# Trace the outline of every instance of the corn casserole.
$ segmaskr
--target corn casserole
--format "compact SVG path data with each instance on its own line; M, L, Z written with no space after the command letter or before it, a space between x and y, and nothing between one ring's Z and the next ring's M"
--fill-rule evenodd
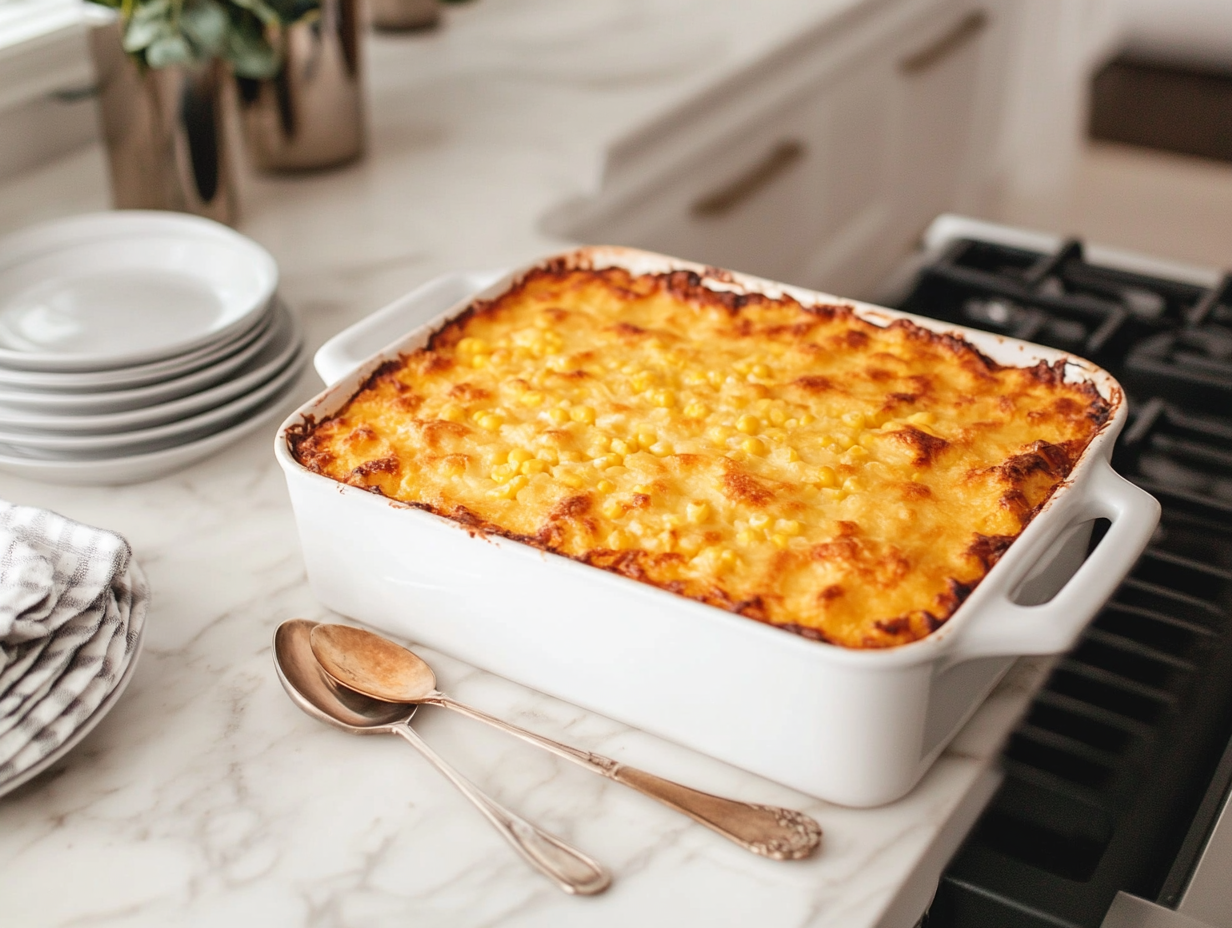
M1017 367L998 365L957 335L936 333L905 320L878 327L842 304L802 305L792 298L710 287L693 271L635 275L621 268L592 269L557 260L529 273L495 301L477 301L434 334L426 346L379 367L335 416L302 424L289 435L293 456L309 470L457 521L473 532L505 536L817 640L852 648L890 647L925 637L948 619L1057 488L1110 415L1111 407L1088 382L1067 382L1063 363Z

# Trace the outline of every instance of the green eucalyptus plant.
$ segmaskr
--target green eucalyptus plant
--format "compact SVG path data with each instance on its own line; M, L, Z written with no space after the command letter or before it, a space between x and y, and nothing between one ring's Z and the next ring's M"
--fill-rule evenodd
M142 67L156 68L197 63L219 58L228 61L237 77L267 78L277 73L281 63L280 50L269 40L270 33L280 27L319 15L319 0L92 0L118 11L122 22L123 47Z

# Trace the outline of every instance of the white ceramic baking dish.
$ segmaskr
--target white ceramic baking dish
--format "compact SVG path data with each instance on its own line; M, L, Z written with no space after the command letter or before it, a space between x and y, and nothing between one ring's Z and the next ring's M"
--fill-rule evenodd
M1113 472L1108 458L1126 416L1124 394L1106 371L1059 351L912 316L920 326L958 333L1000 363L1022 365L1065 359L1069 378L1091 380L1114 411L1064 484L950 620L928 638L895 649L859 651L819 643L505 538L476 536L455 522L306 471L289 453L286 432L309 416L321 419L336 411L380 363L425 344L431 333L466 307L472 296L494 298L528 269L508 274L452 275L430 283L334 338L317 356L318 369L330 386L286 421L276 439L276 456L285 471L313 592L329 609L441 650L484 668L822 798L847 805L870 806L892 801L910 790L1017 655L1057 653L1068 648L1132 566L1156 525L1159 508L1154 499ZM635 273L693 269L716 288L790 294L805 304L849 301L740 275L719 279L699 265L620 247L570 252L570 260L625 267ZM879 325L904 316L895 311L853 302L857 314ZM1111 520L1104 539L1083 563L1093 519ZM407 332L374 354L372 345Z

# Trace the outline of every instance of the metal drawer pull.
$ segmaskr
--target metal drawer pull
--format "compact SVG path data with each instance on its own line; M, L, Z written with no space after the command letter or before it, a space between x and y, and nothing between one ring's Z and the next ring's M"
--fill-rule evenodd
M951 29L930 45L900 60L898 69L906 75L917 75L926 72L965 46L987 27L989 18L984 10L978 9L970 12L957 22Z
M742 175L723 187L694 201L690 209L691 214L698 218L715 218L725 215L753 196L803 158L806 153L806 146L798 140L786 140L780 142L759 162Z

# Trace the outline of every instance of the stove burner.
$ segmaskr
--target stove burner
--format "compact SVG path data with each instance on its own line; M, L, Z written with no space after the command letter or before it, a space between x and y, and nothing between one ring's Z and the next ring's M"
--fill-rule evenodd
M921 273L901 309L1060 348L1091 358L1115 374L1130 393L1131 419L1116 448L1116 469L1161 499L1163 518L1148 550L1069 655L1062 657L1003 752L1004 783L945 874L925 923L931 928L998 925L1004 928L1098 928L1119 889L1174 905L1184 887L1207 824L1196 819L1199 808L1216 810L1226 783L1211 779L1232 733L1232 274L1213 289L1086 264L1081 243L1069 240L1053 255L971 239L957 241Z

